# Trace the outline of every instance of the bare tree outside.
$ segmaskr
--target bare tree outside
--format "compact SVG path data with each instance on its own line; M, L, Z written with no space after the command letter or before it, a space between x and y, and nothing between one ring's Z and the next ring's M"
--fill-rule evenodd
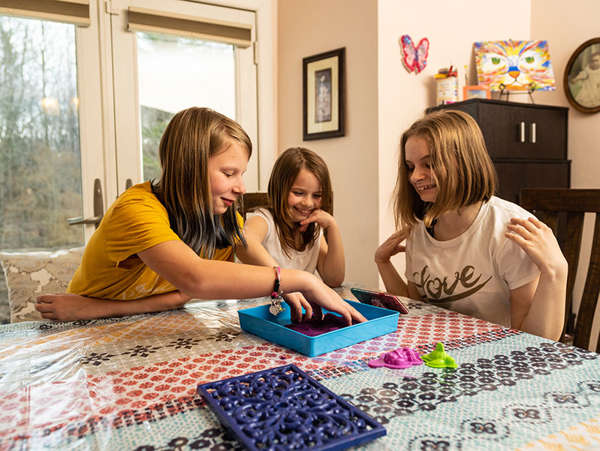
M81 164L79 134L78 105L74 26L42 21L0 16L0 250L30 249L54 249L83 244L83 230L81 226L69 227L65 218L82 215L81 184Z

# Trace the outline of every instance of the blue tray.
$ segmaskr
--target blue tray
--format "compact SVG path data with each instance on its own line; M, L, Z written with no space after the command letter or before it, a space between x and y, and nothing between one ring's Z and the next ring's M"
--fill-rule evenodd
M291 315L289 305L282 303L283 310L279 315L275 316L268 312L269 305L239 310L238 314L240 323L242 329L267 340L295 350L311 357L342 348L379 336L396 331L399 313L395 311L351 301L346 301L367 318L367 322L347 326L336 330L312 337L306 335L284 326L291 324ZM323 309L324 314L329 311Z
M225 427L232 431L238 440L249 450L341 450L364 443L386 434L386 430L369 416L329 390L292 364L287 365L215 382L199 385L197 389Z

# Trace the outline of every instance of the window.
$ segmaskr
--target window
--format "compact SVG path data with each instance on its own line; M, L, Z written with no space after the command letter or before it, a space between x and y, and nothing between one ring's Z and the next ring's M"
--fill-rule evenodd
M79 123L79 98L78 93L74 25L34 19L0 16L0 132L0 249L60 248L84 244L83 227L70 227L64 218L82 215L82 199L81 158Z
M256 29L254 12L180 0L12 0L0 0L0 249L52 249L82 245L94 230L94 222L126 187L160 175L157 147L164 128L174 113L189 106L208 106L237 120L257 144L257 73L253 45ZM248 190L258 191L258 155L255 147L246 178Z

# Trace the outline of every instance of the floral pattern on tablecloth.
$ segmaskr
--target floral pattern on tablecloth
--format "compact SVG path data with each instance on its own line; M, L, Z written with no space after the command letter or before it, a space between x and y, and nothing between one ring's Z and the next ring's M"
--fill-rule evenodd
M574 348L418 302L410 302L410 315L400 315L398 331L312 358L271 343L240 330L234 302L225 302L202 305L198 304L182 310L110 320L83 321L75 323L26 323L0 327L0 449L76 446L85 449L229 449L236 446L195 391L199 384L293 363L332 390L347 399L387 427L387 435L366 447L377 449L470 449L491 447L537 449L546 444L558 446L582 436L596 447L600 445L595 429L600 412L600 360L598 354ZM369 368L367 362L385 352L403 346L412 347L422 354L431 351L440 340L460 366L455 370L433 369L422 365L401 371ZM243 303L243 308L265 302L258 300Z

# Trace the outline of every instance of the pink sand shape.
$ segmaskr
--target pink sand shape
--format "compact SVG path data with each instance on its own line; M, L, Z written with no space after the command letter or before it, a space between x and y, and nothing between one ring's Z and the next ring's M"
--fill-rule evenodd
M399 348L399 349L388 352L378 359L369 361L368 366L375 368L383 366L394 369L404 369L416 365L421 365L423 362L415 350L408 348Z

